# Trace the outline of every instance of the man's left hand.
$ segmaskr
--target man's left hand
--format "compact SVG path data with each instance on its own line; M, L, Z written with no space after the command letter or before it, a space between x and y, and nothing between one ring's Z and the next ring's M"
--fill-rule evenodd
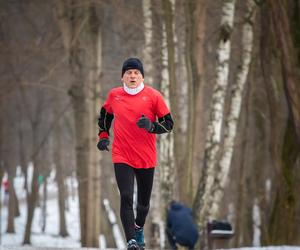
M144 116L143 114L142 117L137 121L137 125L139 128L143 128L149 132L152 132L154 128L154 124L151 122L149 118Z

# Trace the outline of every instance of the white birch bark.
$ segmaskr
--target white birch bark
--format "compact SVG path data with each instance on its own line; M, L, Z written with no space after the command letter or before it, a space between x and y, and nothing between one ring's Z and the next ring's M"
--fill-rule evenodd
M252 246L255 247L260 247L261 245L261 214L258 199L256 198L255 197L252 211L253 229L253 235Z
M166 0L162 1L163 19L163 49L162 53L163 61L163 68L161 90L166 98L168 106L171 108L171 112L174 120L176 123L180 119L179 114L177 79L176 76L175 49L176 47L174 39L174 18L175 0ZM179 126L174 126L173 132L169 134L165 135L161 138L166 147L163 150L166 157L164 157L165 165L162 169L163 174L162 179L163 211L165 212L168 204L173 197L173 193L175 169L179 166L180 159L182 154L180 139ZM167 141L162 139L167 137Z
M226 91L228 83L229 63L231 44L230 37L233 25L235 6L235 0L228 0L223 3L222 11L220 40L219 42L217 54L217 66L216 85L215 83L212 99L212 103L210 119L208 126L205 148L204 161L201 178L198 185L196 200L194 206L195 213L200 212L198 219L198 224L202 229L207 218L209 208L208 206L214 179L214 173L217 158L220 146L224 104Z
M247 8L246 21L243 26L242 37L242 56L241 63L239 69L237 73L236 80L232 88L232 93L233 93L230 105L230 109L229 114L226 120L225 127L224 144L221 157L216 169L216 174L214 182L213 189L212 197L213 197L209 212L211 217L216 218L218 215L220 202L223 196L224 190L230 169L236 135L237 131L237 127L241 109L243 92L247 79L248 74L252 57L253 39L253 23L255 16L255 12L254 12L256 4L255 4L254 0L247 0Z
M144 64L146 65L147 70L146 74L147 82L148 84L153 85L153 80L152 76L153 68L153 64L151 56L151 50L152 36L153 38L152 31L152 22L151 5L151 1L149 0L144 0L143 3L144 24L144 26L145 47L143 51Z
M173 189L175 178L174 153L174 147L173 149L174 142L174 138L173 133L166 134L160 135L159 160L160 186L161 204L160 217L161 215L159 226L160 224L160 233L161 231L160 239L161 249L164 249L165 245L164 224L165 218L165 214L167 207L169 203L173 197ZM170 108L170 100L169 81L168 68L167 61L168 63L167 46L166 35L164 30L163 35L163 49L162 53L163 59L163 64L162 81L161 85L162 87L161 91L164 96L166 103Z
M153 68L152 49L153 51L152 42L153 36L152 21L151 0L144 0L143 3L144 29L145 45L144 43L143 58L144 64L146 65L147 71L145 72L146 78L146 83L152 86L154 85L153 78ZM157 248L160 246L159 231L159 226L162 220L160 210L161 212L160 201L160 186L159 171L155 171L154 181L152 191L151 203L150 218L151 223L148 227L151 233L150 238L151 236L151 244L149 247L153 248Z
M166 134L161 135L159 153L160 151L160 167L161 189L162 199L166 202L171 199L173 192L172 188L174 181L174 175L173 177L174 172L172 168L174 163L172 162L173 156L173 138L172 133ZM170 106L169 77L167 67L167 49L165 31L163 37L163 49L162 53L163 57L163 62L162 83L162 87L161 91L164 96L166 102L168 106Z

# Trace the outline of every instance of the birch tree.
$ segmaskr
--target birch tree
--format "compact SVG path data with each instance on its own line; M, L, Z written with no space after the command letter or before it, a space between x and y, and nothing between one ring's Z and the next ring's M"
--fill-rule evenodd
M163 46L162 42L163 38L162 39L163 33L163 21L161 1L155 1L151 0L151 17L152 29L151 50L151 56L153 65L155 65L155 70L152 71L153 85L156 89L161 89L163 64L162 66L163 61L162 60Z
M153 37L152 22L152 11L151 13L152 5L151 0L144 0L143 3L144 26L143 32L144 30L145 44L145 48L143 51L144 64L147 65L147 78L148 84L153 85L152 73L153 71L153 64L151 54L151 45Z
M163 67L162 69L162 65L162 17L159 12L161 8L159 1L145 0L147 1L143 1L145 47L143 54L144 61L147 66L147 80L149 84L160 90L163 84L165 90L167 88L166 83L161 81ZM169 152L165 153L162 149L168 147L167 137L162 141L160 140L158 144L159 150L159 167L155 173L151 201L151 208L149 218L151 222L150 227L150 235L149 248L162 248L162 236L164 233L163 216L161 206L161 182L162 170L168 167ZM155 65L155 71L154 69L153 65ZM166 176L163 180L165 181Z
M227 181L231 163L236 135L238 122L239 120L244 88L246 83L252 57L253 39L254 34L253 29L255 14L255 10L256 4L254 0L247 0L247 11L242 32L242 48L241 63L238 67L238 71L236 76L236 80L231 88L232 96L230 102L230 109L227 119L226 117L225 127L224 144L222 148L222 153L220 159L216 165L215 173L217 174L215 177L212 192L212 197L209 212L209 218L217 218L219 210L220 202L222 198L225 186Z
M159 183L155 182L154 188L156 192L153 197L155 203L153 220L155 227L152 247L160 248L164 248L166 239L165 234L165 222L167 208L169 203L172 199L174 194L173 192L175 177L174 155L174 151L173 147L174 143L173 133L159 135L159 141L158 139L159 149L159 168L155 175ZM153 73L153 77L155 82L155 86L160 89L165 99L168 106L170 107L170 93L171 85L169 80L170 78L170 74L168 61L169 57L168 58L169 52L167 42L167 33L166 28L167 24L165 23L166 13L161 15L160 11L163 3L155 1L151 1L152 7L152 20L155 25L153 25L154 33L153 31L152 48L152 58L157 65L156 69ZM172 9L172 5L168 6ZM172 4L170 1L168 4Z
M172 132L170 133L160 135L159 153L160 159L160 167L159 171L160 175L161 201L160 224L159 222L160 230L160 240L161 248L164 248L165 244L164 228L165 228L164 222L166 218L166 213L168 206L170 202L174 197L175 168L174 159L174 147L173 149L174 141L174 137ZM169 76L167 69L166 59L167 55L166 44L166 38L167 37L163 36L163 53L163 65L164 67L162 73L162 91L168 106L170 102L170 85L168 80Z
M179 183L178 185L181 186L184 182L182 175L178 174L183 171L182 166L182 152L181 143L179 114L178 101L178 91L176 75L175 49L174 21L174 8L175 0L166 0L162 2L163 15L164 23L165 41L166 41L164 49L167 51L163 52L167 57L163 61L167 67L168 81L168 86L170 106L174 123L177 124L174 128L172 133L174 137L174 154L175 160L174 162L176 171L177 171ZM178 191L181 193L182 189ZM164 86L161 87L164 88Z
M210 195L212 190L215 173L215 167L220 147L223 115L223 109L225 100L225 96L228 83L229 64L231 45L231 33L233 28L233 24L235 7L235 0L223 1L220 34L217 56L216 81L214 88L212 99L210 118L207 131L204 156L204 160L201 172L201 177L199 181L195 198L193 208L198 224L202 230L205 226L205 222L207 219L208 213L210 201Z

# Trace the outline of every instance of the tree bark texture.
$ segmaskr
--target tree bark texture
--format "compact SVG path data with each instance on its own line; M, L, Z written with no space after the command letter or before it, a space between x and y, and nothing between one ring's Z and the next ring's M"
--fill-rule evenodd
M253 0L247 0L247 11L242 33L242 54L241 63L238 67L238 70L235 81L232 87L232 96L230 102L230 108L229 113L226 119L224 130L225 130L224 140L220 160L216 165L216 174L214 178L214 182L211 195L212 197L209 212L211 218L218 218L219 214L220 205L223 195L225 186L227 182L230 169L237 129L243 97L244 87L246 83L252 57L253 40L254 34L253 27L255 18L256 4Z
M164 248L166 243L166 239L164 230L165 226L166 216L167 209L170 202L174 197L174 190L176 170L175 166L174 151L174 136L172 131L171 133L165 134L160 135L159 140L159 159L160 165L159 169L160 185L160 198L161 202L160 207L160 222L158 225L160 232L160 247ZM162 37L162 44L161 59L162 63L161 80L161 91L168 105L171 103L171 92L172 84L171 86L170 76L168 54L169 52L167 42L167 32L162 32L161 39ZM174 112L171 110L172 114Z
M166 0L162 2L164 22L165 33L167 53L167 63L169 87L169 94L170 106L173 118L175 125L172 133L174 138L174 153L175 161L174 159L175 168L178 174L178 186L184 186L184 180L182 174L184 171L182 164L182 154L180 130L179 129L180 120L178 104L178 92L177 94L178 89L176 77L175 47L174 36L174 1ZM179 190L180 195L182 190Z
M45 232L47 223L47 200L48 200L47 177L45 177L43 183L42 187L43 189L43 194L41 208L41 218L42 216L41 223L41 228L43 233Z
M101 62L101 38L99 5L92 1L88 1L85 5L78 5L76 0L67 2L57 1L57 12L58 20L65 43L65 47L69 56L69 63L74 79L73 83L69 91L73 104L76 136L76 150L77 174L79 185L80 220L81 230L81 240L82 246L98 246L98 238L100 230L100 170L99 166L100 154L96 151L97 133L97 125L96 121L99 113L99 106L96 107L97 97L96 84L100 74Z
M204 58L203 56L204 40L206 12L206 0L196 1L191 0L185 2L186 36L186 61L188 89L188 114L187 137L187 146L185 150L185 168L187 169L185 172L185 180L184 192L185 202L191 205L193 196L193 177L194 173L193 169L194 163L194 157L198 142L195 141L196 129L200 124L202 119L197 119L198 105L201 105L201 84L203 72L203 62Z
M59 235L63 237L69 236L68 235L68 233L66 223L66 219L65 212L66 208L65 199L66 199L65 192L66 194L64 179L64 167L62 161L62 153L63 151L61 137L62 139L61 122L58 122L58 123L55 129L55 135L54 160L56 164L56 177L58 188L58 197L59 219ZM55 103L55 113L58 113L59 103Z
M162 75L163 67L162 56L163 50L162 46L163 40L162 16L160 12L161 8L161 4L160 1L152 1L148 2L143 2L145 8L144 15L145 39L150 49L145 51L146 61L147 63L147 56L152 59L148 61L156 67L150 67L150 72L149 72L152 76L152 81L151 83L154 88L161 90L162 88L162 84L165 85L162 81ZM160 184L161 176L162 169L168 167L165 159L164 165L161 164L161 160L164 156L159 155L159 167L155 173L152 193L150 215L149 213L150 224L149 231L150 235L149 240L149 247L154 249L158 248L162 248L161 243L162 241L161 236L161 229L163 226L163 219L161 211L162 209L161 188ZM159 138L158 144L159 154L161 151L161 138ZM151 36L147 37L147 32L151 32ZM151 17L151 22L147 19ZM151 65L147 65L147 69L148 67ZM169 86L164 86L167 88ZM148 29L151 28L151 31Z
M32 178L31 183L27 182L30 186L30 190L28 190L27 195L27 217L25 231L24 233L23 244L31 244L31 232L32 222L34 217L34 213L36 205L38 194L38 167L40 163L40 162L37 155L36 159L34 159L33 164L33 174Z
M278 187L279 185L282 174L281 165L281 156L280 152L282 148L284 133L286 126L287 113L283 96L283 88L282 84L277 83L281 77L279 58L275 58L272 52L274 48L274 41L273 43L274 35L271 26L271 20L270 16L271 14L267 5L263 5L261 8L261 25L260 48L260 57L262 74L267 96L268 106L270 119L270 123L269 127L270 133L269 150L273 173L275 177L271 178L272 182L272 187ZM266 245L271 245L271 237L269 228L271 213L270 212L275 203L276 193L277 193L276 188L272 188L275 189L269 197L265 197L262 201L264 216L263 215L264 222L262 228L262 243Z
M299 47L300 42L298 37L298 44L294 44L293 41L292 31L290 27L290 24L285 1L280 0L272 1L268 0L267 3L270 8L272 21L275 33L281 53L283 75L284 77L284 88L287 98L288 105L298 140L298 144L300 145L300 90L298 84L300 77L299 65L300 63L299 58L297 62L297 52L295 48ZM297 38L295 38L295 39L297 43Z
M296 193L299 188L298 182L300 165L299 162L300 115L300 90L298 84L300 79L299 62L296 48L299 47L299 38L293 36L291 23L287 9L288 5L285 1L278 0L276 1L267 1L270 10L272 25L279 49L281 62L284 90L289 110L289 117L287 122L281 155L281 174L279 177L279 185L277 188L276 198L270 220L269 232L272 244L280 244L284 242L292 242L297 245L300 242L297 236L300 228L295 225L296 215L299 208L299 202L297 202Z
M205 224L205 221L209 220L208 215L210 196L212 190L215 173L215 167L218 156L220 146L223 115L223 108L225 99L225 95L228 83L229 64L230 52L230 38L233 27L233 23L235 6L235 0L224 1L222 9L222 14L219 45L217 55L216 83L214 89L212 99L212 105L206 138L203 167L201 171L201 177L198 184L196 195L194 201L193 210L199 226L200 228L204 228Z
M162 76L163 65L162 64L162 55L163 51L162 44L163 37L162 39L163 33L163 17L161 13L162 6L161 5L160 1L155 1L151 0L151 7L152 29L152 36L151 45L152 49L151 52L152 62L155 67L152 73L153 79L153 86L157 89L161 90Z
M244 238L245 225L248 225L247 220L248 220L247 213L247 168L247 163L246 165L247 160L245 156L250 146L248 140L250 136L250 129L249 131L250 124L250 120L249 116L250 112L250 102L252 91L252 87L248 85L249 86L245 95L244 104L245 104L241 118L241 132L244 136L240 145L241 148L240 152L241 156L238 162L238 170L236 174L236 179L238 180L236 184L237 188L237 194L235 206L235 220L233 224L235 232L234 241L234 246L243 246Z
M9 191L8 206L7 208L8 210L7 227L6 232L9 233L15 233L14 219L15 219L15 199L14 182L14 178L13 176L9 176L8 181L9 179ZM14 169L16 168L11 168Z
M147 69L146 73L147 77L147 83L151 85L153 85L153 81L152 77L153 73L154 65L152 61L153 59L151 56L151 46L153 37L152 12L152 1L150 0L145 0L142 2L143 6L144 26L144 30L143 28L145 40L144 45L143 56L144 60L143 61L144 65L146 65ZM156 68L155 66L155 70L157 70Z

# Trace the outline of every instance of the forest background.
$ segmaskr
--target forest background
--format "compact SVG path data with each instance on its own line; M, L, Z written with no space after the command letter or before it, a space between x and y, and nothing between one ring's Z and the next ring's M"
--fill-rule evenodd
M206 223L213 219L229 220L236 233L230 243L232 247L251 246L256 229L261 232L259 240L262 245L300 244L300 201L299 197L300 175L299 147L300 139L300 51L300 0L81 0L38 0L14 1L0 0L0 73L0 155L1 163L0 180L6 174L10 185L9 192L7 232L14 232L14 220L18 212L18 198L13 186L17 167L21 167L26 180L29 163L33 166L33 179L25 182L27 209L27 221L24 233L24 243L30 243L32 221L37 200L47 198L47 178L52 170L56 169L60 222L60 236L68 235L65 214L67 192L65 179L75 175L78 183L79 215L82 246L98 246L98 238L100 233L109 237L111 230L101 205L104 198L109 199L115 211L119 210L118 194L109 153L99 153L96 147L98 133L97 120L101 106L109 89L121 85L121 65L127 57L140 57L144 64L145 82L161 91L168 101L175 123L174 132L158 137L159 159L145 237L154 249L162 244L160 239L164 226L165 211L170 200L176 199L191 207L198 224L203 242ZM43 196L37 191L43 183Z

